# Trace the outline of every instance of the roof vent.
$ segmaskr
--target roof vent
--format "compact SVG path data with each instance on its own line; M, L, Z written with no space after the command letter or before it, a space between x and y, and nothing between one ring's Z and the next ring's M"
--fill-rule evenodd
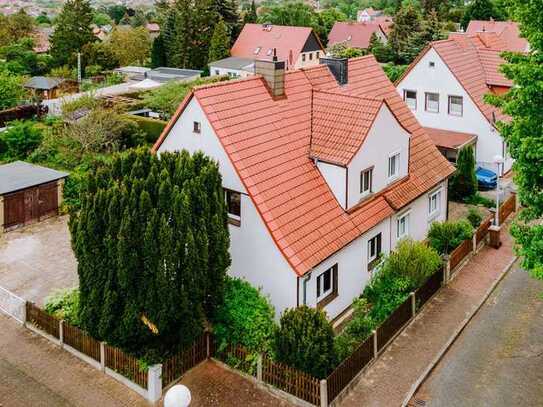
M272 26L273 27L271 23L264 23L262 26L262 27L264 31L268 31L268 32L272 30Z
M329 69L334 76L339 85L346 85L348 82L348 58L339 58L331 57L327 56L327 57L320 58L320 62L325 65L327 65Z

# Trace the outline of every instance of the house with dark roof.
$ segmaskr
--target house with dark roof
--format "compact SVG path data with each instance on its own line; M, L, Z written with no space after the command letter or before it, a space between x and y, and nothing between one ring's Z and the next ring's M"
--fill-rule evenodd
M324 49L318 37L310 27L283 26L268 24L245 24L241 32L230 51L231 57L209 63L210 75L227 75L235 77L244 77L252 73L249 61L264 60L272 60L274 56L274 50L279 60L284 61L287 70L291 70L318 65L320 56L324 56ZM241 67L236 66L241 63Z
M500 71L500 65L504 63L501 53L508 48L496 33L482 32L474 34L456 33L450 35L449 39L431 42L413 62L396 84L397 90L418 120L443 154L454 163L458 152L465 145L474 145L477 165L502 174L510 170L513 162L508 152L507 146L496 125L497 121L510 119L499 110L485 102L485 94L503 94L513 85ZM497 156L504 157L504 162L498 170Z
M379 23L371 22L336 22L332 28L328 36L328 46L332 46L339 43L345 43L349 48L367 49L370 44L371 37L375 34L382 43L386 44L388 38L387 34L383 28Z
M471 20L468 25L466 32L468 34L475 34L490 33L495 34L502 44L501 46L504 50L518 52L525 52L529 50L529 44L527 40L521 37L518 23L510 21L496 21L492 20L488 21L476 20Z
M196 87L186 97L152 149L157 153L185 150L192 152L201 151L217 160L221 172L229 220L231 264L229 274L245 279L269 296L278 316L284 309L304 304L324 309L330 319L340 320L369 281L383 254L389 253L402 238L425 239L431 221L447 219L447 178L455 169L442 155L401 98L373 56L350 59L321 58L322 65L286 72L286 61L257 60L255 66L256 76Z

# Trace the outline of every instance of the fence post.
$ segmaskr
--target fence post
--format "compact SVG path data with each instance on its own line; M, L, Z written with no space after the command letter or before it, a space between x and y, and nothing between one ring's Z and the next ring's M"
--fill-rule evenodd
M100 344L100 363L102 372L105 372L105 342L101 341Z
M475 254L477 249L477 232L476 230L472 237L472 250L473 254Z
M320 382L320 403L321 407L328 407L328 399L327 384L327 380L323 378Z
M449 255L444 255L443 258L444 264L444 268L443 285L445 285L448 283L450 274L450 259Z
M59 339L60 347L63 348L64 340L64 320L60 320L59 323Z
M209 359L211 355L210 354L210 335L209 331L207 331L205 332L206 338L206 353L207 359Z
M158 401L162 396L162 364L156 364L148 367L148 382L147 397L148 401L154 403Z
M415 292L412 292L410 293L411 301L412 316L413 318L416 314L416 301Z
M263 381L263 358L262 354L258 354L257 359L257 366L256 377L258 381Z
M375 358L377 358L378 352L377 334L377 332L376 330L372 330L373 339L374 357Z

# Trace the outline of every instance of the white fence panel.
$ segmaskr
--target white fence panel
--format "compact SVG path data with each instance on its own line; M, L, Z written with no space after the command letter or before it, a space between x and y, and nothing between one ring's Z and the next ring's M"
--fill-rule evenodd
M0 311L4 312L15 319L20 323L24 323L26 318L25 316L26 310L26 302L21 298L7 290L1 287L0 288Z

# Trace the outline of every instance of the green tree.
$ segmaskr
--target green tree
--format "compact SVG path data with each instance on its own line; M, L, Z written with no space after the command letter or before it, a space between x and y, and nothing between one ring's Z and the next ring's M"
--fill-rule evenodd
M117 55L107 43L101 42L92 42L84 45L82 49L82 61L83 67L90 66L98 66L104 70L111 70L119 66L119 60Z
M88 0L67 0L64 4L61 12L55 20L55 30L51 37L51 53L57 65L63 65L67 64L74 65L76 61L75 54L83 49L83 45L96 41L91 29L91 25L93 17L93 12Z
M431 247L441 254L448 254L464 241L472 238L473 231L473 227L469 221L465 219L459 221L433 222L428 233L428 239Z
M220 19L215 26L209 49L208 61L209 63L220 60L229 56L230 54L229 47L230 49L230 40L227 31L226 25L222 19Z
M121 20L125 15L127 13L127 9L126 6L122 5L113 5L109 7L108 7L106 11L109 16L115 23L115 24L119 24Z
M0 109L4 109L16 106L22 102L26 94L26 92L23 86L25 79L24 77L10 72L6 67L0 66Z
M401 63L407 62L405 59L405 54L411 49L413 38L417 37L421 31L421 17L419 11L410 3L402 6L394 17L394 22L389 36L388 43L389 46L394 55L396 62Z
M348 46L347 42L340 42L328 47L327 52L332 56L338 58L353 58L365 55L365 50L358 48L353 48Z
M543 226L540 221L543 213L543 91L543 0L524 1L512 0L510 9L515 20L519 22L521 33L530 43L530 51L524 54L505 54L506 64L501 67L505 76L513 81L514 85L509 92L501 97L490 100L511 117L510 121L497 124L507 144L509 153L515 160L514 166L515 182L518 188L519 197L524 207L517 224L511 229L518 245L518 253L523 257L523 264L535 277L543 279Z
M483 20L498 19L501 17L499 12L496 10L495 5L492 0L473 0L466 8L464 15L461 22L461 26L465 29L468 25L471 20Z
M243 22L244 24L251 23L256 23L258 18L256 9L255 0L252 0L248 10L245 13L243 17Z
M336 355L334 345L334 333L332 327L325 314L322 310L311 308L305 305L300 307L284 311L280 319L280 327L276 329L274 340L274 352L278 361L305 372L317 378L325 378L336 363Z
M167 65L167 60L166 51L164 43L164 38L162 34L154 39L151 50L151 65L153 68L165 66Z
M474 151L472 146L466 146L459 151L457 159L456 172L449 178L449 197L451 200L460 201L473 196L477 193L476 165Z
M46 54L40 55L33 51L34 41L30 38L23 38L18 41L15 41L11 44L0 48L0 58L4 59L7 70L15 74L29 75L33 76L42 75L49 71L52 62L50 56Z
M107 42L109 50L116 58L121 66L136 64L137 65L144 65L150 54L151 50L151 45L149 35L144 27L139 27L135 28L129 27L116 27L111 34Z
M336 22L347 21L347 16L336 8L329 8L324 10L323 10L317 14L317 25L312 27L316 30L315 31L323 43L326 44L327 42L328 36L332 28Z
M93 14L93 21L92 19L93 24L97 25L98 26L104 26L110 24L114 23L113 22L109 15L105 13L95 11Z
M22 9L16 13L9 16L0 15L0 46L9 45L25 37L29 37L32 33L35 27L35 20L25 12L24 9Z
M15 159L24 160L31 154L33 150L37 148L41 142L43 137L42 132L36 125L36 123L30 120L25 121L19 121L11 122L7 130L1 133L0 134L0 138L1 144L5 145L6 151L1 154L4 159Z
M402 62L407 64L411 63L428 44L433 41L439 40L444 38L437 12L432 10L427 14L426 19L422 20L422 27L421 31L413 33L408 39L406 48L398 54Z

